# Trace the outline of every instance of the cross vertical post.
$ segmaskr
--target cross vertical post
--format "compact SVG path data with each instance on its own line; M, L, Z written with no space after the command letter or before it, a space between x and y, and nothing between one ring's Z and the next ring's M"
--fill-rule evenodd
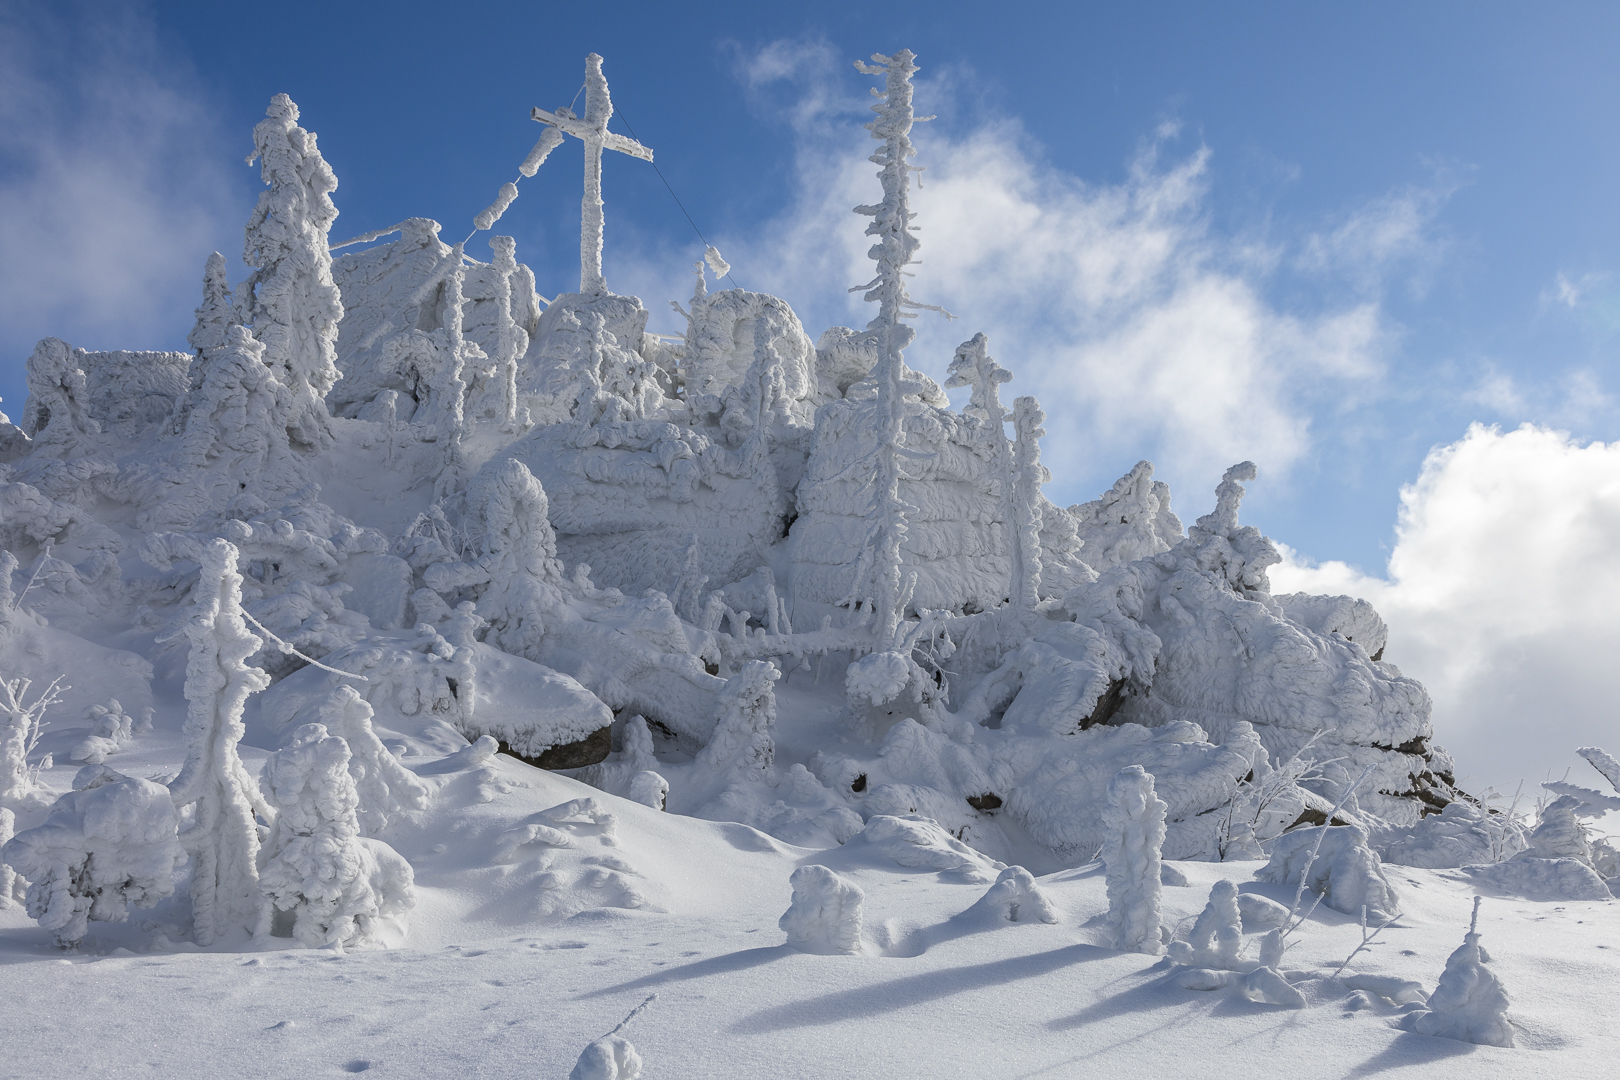
M604 217L601 190L602 150L606 148L651 162L654 152L632 139L609 132L606 125L614 112L607 82L601 70L602 56L592 53L586 58L585 115L579 118L566 106L551 113L536 107L531 112L532 119L580 139L585 145L581 226L581 294L602 295L608 291L602 269Z

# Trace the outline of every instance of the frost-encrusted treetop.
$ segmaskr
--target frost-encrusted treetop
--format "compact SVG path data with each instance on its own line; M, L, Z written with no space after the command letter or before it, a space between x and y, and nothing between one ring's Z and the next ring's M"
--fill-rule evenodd
M580 138L585 145L581 232L581 293L588 296L606 294L608 290L602 270L603 230L604 226L601 175L602 150L606 148L648 161L653 161L653 151L632 139L607 131L607 124L614 111L607 82L601 70L602 56L591 52L586 59L585 85L586 105L584 117L577 117L566 106L553 113L534 107L531 117L555 130ZM524 175L531 175L556 143L543 137L529 157L523 167Z
M255 151L248 161L260 160L262 178L267 185L247 226L243 261L256 269L239 288L236 318L253 327L255 337L266 345L265 361L295 396L298 403L288 429L304 445L322 447L330 444L329 415L324 398L341 375L336 363L335 340L344 309L332 277L328 233L338 211L329 194L337 188L337 178L316 147L316 136L298 126L299 109L285 93L273 97L264 120L253 129Z
M850 291L866 290L864 299L880 304L879 313L868 325L880 338L879 358L873 372L877 388L877 412L882 434L875 481L878 536L873 571L877 609L876 635L880 648L892 645L905 604L901 571L901 548L906 532L906 506L899 495L900 459L903 453L906 395L917 393L921 385L908 378L901 354L916 333L900 320L916 317L917 310L944 310L911 300L905 285L905 267L913 263L919 243L910 224L914 216L909 207L909 173L921 170L907 163L915 153L908 134L917 119L913 111L911 76L917 69L910 49L889 56L873 54L874 66L856 60L855 67L865 74L885 76L885 90L872 92L879 102L872 107L878 118L865 126L885 145L869 159L878 165L884 199L878 204L856 206L855 213L873 217L865 234L878 238L868 254L877 264L878 274L871 282Z

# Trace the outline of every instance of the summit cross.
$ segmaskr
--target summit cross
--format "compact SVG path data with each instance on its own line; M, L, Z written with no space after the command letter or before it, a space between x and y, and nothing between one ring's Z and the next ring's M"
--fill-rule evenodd
M587 295L605 295L607 287L602 270L603 231L603 201L601 195L601 165L603 148L610 149L651 162L654 152L634 140L608 131L607 126L613 110L607 82L601 70L602 56L592 53L586 59L585 93L586 99L584 116L576 116L568 106L551 113L536 107L531 112L532 119L579 138L585 143L581 231L581 293Z

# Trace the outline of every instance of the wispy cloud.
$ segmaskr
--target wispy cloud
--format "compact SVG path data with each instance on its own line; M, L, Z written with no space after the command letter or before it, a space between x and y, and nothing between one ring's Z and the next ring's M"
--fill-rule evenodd
M91 348L182 348L207 253L245 217L245 175L233 178L226 169L240 164L241 139L224 138L185 62L163 50L147 20L128 9L106 5L0 5L0 378L13 404L21 406L22 363L37 338L51 334Z
M1294 238L1223 233L1210 223L1213 149L1189 140L1173 117L1146 136L1118 184L1092 184L1062 170L1016 120L992 114L970 97L971 79L925 69L918 79L918 112L940 112L941 120L913 131L924 173L913 199L923 245L911 292L960 316L956 323L925 316L907 360L939 378L958 342L983 329L995 354L1017 377L1008 392L1038 394L1050 416L1045 455L1063 463L1050 493L1063 500L1087 498L1142 456L1152 457L1176 485L1206 491L1231 462L1252 457L1275 478L1312 453L1314 414L1353 407L1380 394L1385 360L1395 335L1379 300L1384 282L1439 256L1430 226L1447 192L1441 186L1404 188ZM870 278L869 241L851 207L872 200L877 187L867 131L868 84L823 40L736 50L736 77L765 115L784 117L795 135L798 184L788 208L766 227L719 241L746 284L788 298L813 336L831 324L862 326L874 313L843 289ZM1335 300L1284 308L1271 299L1272 276L1280 272L1342 282ZM689 292L689 280L671 276L661 296Z

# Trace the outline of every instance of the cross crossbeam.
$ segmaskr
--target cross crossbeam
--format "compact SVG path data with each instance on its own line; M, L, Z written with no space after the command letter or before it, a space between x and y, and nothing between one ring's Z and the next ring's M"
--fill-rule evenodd
M601 172L602 150L607 149L652 162L653 151L634 140L608 131L606 125L614 112L607 82L601 70L602 56L592 53L587 57L585 86L586 104L584 116L577 116L566 106L551 112L535 107L531 113L532 119L581 140L585 145L581 230L581 294L600 295L608 291L602 269L604 216L601 192Z

